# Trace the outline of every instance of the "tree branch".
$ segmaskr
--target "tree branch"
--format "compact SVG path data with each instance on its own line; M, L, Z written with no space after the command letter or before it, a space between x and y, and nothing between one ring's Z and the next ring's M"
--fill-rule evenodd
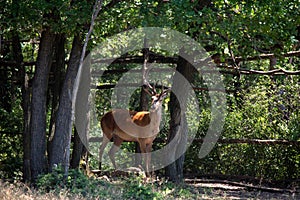
M93 12L89 29L84 42L83 48L81 54L80 61L76 78L75 80L73 89L72 94L72 112L71 123L74 123L75 119L75 110L76 100L82 73L83 69L83 65L87 47L89 39L92 33L95 21L102 7L102 0L96 0L96 1L93 8ZM67 166L64 170L64 176L67 176L68 174L68 170ZM67 131L71 132L69 133L71 136L72 129L71 129Z
M121 2L121 0L111 0L109 3L103 6L103 10L108 10L115 6L117 3Z

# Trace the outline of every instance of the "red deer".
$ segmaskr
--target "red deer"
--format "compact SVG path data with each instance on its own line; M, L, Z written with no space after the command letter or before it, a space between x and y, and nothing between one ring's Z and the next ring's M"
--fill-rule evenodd
M162 111L162 107L163 101L170 89L165 89L162 87L161 93L157 93L154 86L153 88L148 82L146 87L142 87L146 92L152 96L152 102L149 111L140 111L142 112L131 111L124 109L115 109L106 113L101 120L101 126L103 133L103 140L99 150L99 169L101 169L102 156L105 148L111 140L114 144L111 148L108 154L113 165L116 170L117 168L115 161L115 154L119 149L123 141L134 142L138 142L145 162L145 172L149 174L150 166L152 145L154 140L159 132L159 128L161 120ZM146 89L147 86L150 90Z

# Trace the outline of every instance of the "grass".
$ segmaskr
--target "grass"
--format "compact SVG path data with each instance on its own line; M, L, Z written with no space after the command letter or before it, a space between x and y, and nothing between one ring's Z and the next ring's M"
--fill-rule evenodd
M96 178L98 177L88 177L79 170L70 170L67 178L64 178L60 168L58 168L51 173L40 176L36 183L37 188L31 188L25 184L20 182L11 183L2 181L0 179L0 199L8 200L17 199L40 199L44 200L53 199L158 199L156 200L165 199L195 199L198 195L189 186L184 184L176 185L170 182L163 180L157 180L145 183L145 177L132 174L127 177L124 176L112 178L105 177Z
M196 199L197 195L191 192L187 186L175 186L171 183L165 184L157 183L153 184L147 183L142 183L137 179L130 178L126 178L118 181L113 181L109 182L98 180L100 182L94 185L92 189L87 187L85 191L81 188L69 188L59 187L46 191L43 189L33 189L24 184L19 182L15 183L11 183L0 181L0 195L1 199L6 200L16 200L23 199L27 200L36 199L46 200L63 199L109 199L165 199Z
M7 200L29 200L34 199L49 200L64 199L62 200L75 199L81 200L96 199L149 199L153 200L174 199L298 199L299 195L291 194L265 193L258 191L247 191L243 189L219 189L220 186L214 187L206 187L195 184L188 184L184 183L180 184L174 184L163 179L150 181L146 183L144 177L132 174L128 177L113 177L115 178L102 177L98 178L94 177L89 178L80 171L78 170L71 170L66 180L62 175L60 169L58 169L50 174L46 174L38 178L36 189L30 188L25 184L18 181L14 183L5 182L0 180L0 199Z

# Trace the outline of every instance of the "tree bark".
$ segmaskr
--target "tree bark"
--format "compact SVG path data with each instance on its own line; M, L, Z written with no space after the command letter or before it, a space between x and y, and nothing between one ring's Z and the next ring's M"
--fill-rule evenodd
M67 177L69 168L70 152L70 147L73 121L75 117L75 104L79 87L79 82L81 78L85 54L87 47L88 41L92 33L93 27L97 16L102 7L102 0L97 0L95 4L94 4L92 17L88 32L85 37L85 41L82 45L81 36L80 34L75 35L72 46L71 54L67 71L67 73L63 88L56 123L56 128L53 140L53 146L51 150L52 155L50 161L50 170L54 164L62 164L64 170L64 174L65 178Z
M143 85L147 83L145 82L150 80L145 80L146 77L147 79L146 74L147 67L149 60L149 50L146 38L144 41L144 45L143 54L144 64L141 71L142 73L142 79ZM141 89L140 100L139 111L148 111L148 100L147 95L148 95L143 88L142 86ZM136 141L135 146L135 153L137 153L135 157L135 165L137 168L140 164L142 167L142 161L141 150L139 145Z
M42 33L36 65L35 73L32 85L31 117L30 124L31 151L30 153L31 161L30 165L31 169L31 178L34 183L38 175L45 172L46 168L46 159L45 155L46 149L46 105L47 97L48 81L50 69L52 61L53 45L55 40L55 36L52 32L48 26Z
M83 66L82 73L79 86L75 104L75 122L76 130L74 134L74 142L71 163L71 168L78 168L80 163L80 161L84 153L88 144L87 138L88 138L90 123L90 84L91 80L90 67L90 56L85 57L85 65ZM86 170L88 171L88 163L86 166Z
M70 168L75 169L79 167L80 161L82 154L84 146L76 129L75 127L74 135L73 148L71 160L70 164Z
M187 61L182 57L179 56L175 74L173 78L173 83L172 88L176 88L181 94L176 96L173 92L171 93L169 106L170 110L170 118L171 116L170 125L170 129L168 137L168 143L174 139L178 140L177 143L178 144L169 156L174 162L165 168L165 174L168 179L174 182L181 182L183 179L183 169L185 154L186 147L187 143L187 139L188 129L187 125L185 111L186 113L186 105L187 101L188 91L185 85L177 80L181 80L179 73L190 83L193 83L194 75L198 73L196 69ZM184 55L184 51L182 48L180 55ZM187 57L188 55L183 56Z
M55 131L55 124L57 112L59 104L59 98L63 82L65 75L65 45L66 39L64 34L57 34L56 37L56 43L54 49L54 62L51 67L51 72L53 73L53 77L52 79L53 83L51 88L49 90L49 95L51 99L51 115L49 129L49 139L47 149L48 155L50 154L51 144L52 139ZM50 156L48 156L48 162L50 162Z
M31 92L29 86L29 78L25 70L25 66L22 66L22 72L21 70L22 78L22 97L23 119L23 170L23 179L26 183L27 182L31 180L31 175L30 158L31 154L30 152L31 146L30 141L31 143L30 132L30 118L31 114L30 112L31 108L30 103L31 99L30 98Z
M56 119L56 125L51 147L50 152L50 171L52 170L53 166L61 164L63 168L69 168L70 152L70 148L72 128L72 94L74 83L77 73L79 65L82 47L82 41L79 34L74 36L71 53L66 74L66 76L61 93L59 106Z
M13 56L15 61L16 62L20 72L19 76L20 76L21 83L22 87L21 86L22 98L23 120L23 180L26 182L30 181L31 177L30 168L30 127L30 90L28 86L28 75L26 74L26 70L24 65L23 64L23 60L22 49L20 40L19 36L17 32L13 32L12 41Z
M148 100L147 96L148 94L142 89L141 88L140 101L139 110L142 111L147 111L148 109ZM135 151L136 155L135 157L135 161L134 165L137 167L142 166L142 161L141 150L139 145L136 141L135 146Z

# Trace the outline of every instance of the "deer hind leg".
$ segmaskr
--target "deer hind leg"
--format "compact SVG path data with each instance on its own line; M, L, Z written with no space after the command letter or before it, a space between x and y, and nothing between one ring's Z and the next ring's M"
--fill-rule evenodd
M103 135L103 140L99 150L99 170L101 170L102 166L101 167L102 163L102 159L104 150L109 142L110 142L110 139L105 135Z
M123 141L119 136L115 135L113 137L113 144L108 154L109 154L110 159L115 169L117 169L116 163L115 160L115 153L119 150L121 145Z

